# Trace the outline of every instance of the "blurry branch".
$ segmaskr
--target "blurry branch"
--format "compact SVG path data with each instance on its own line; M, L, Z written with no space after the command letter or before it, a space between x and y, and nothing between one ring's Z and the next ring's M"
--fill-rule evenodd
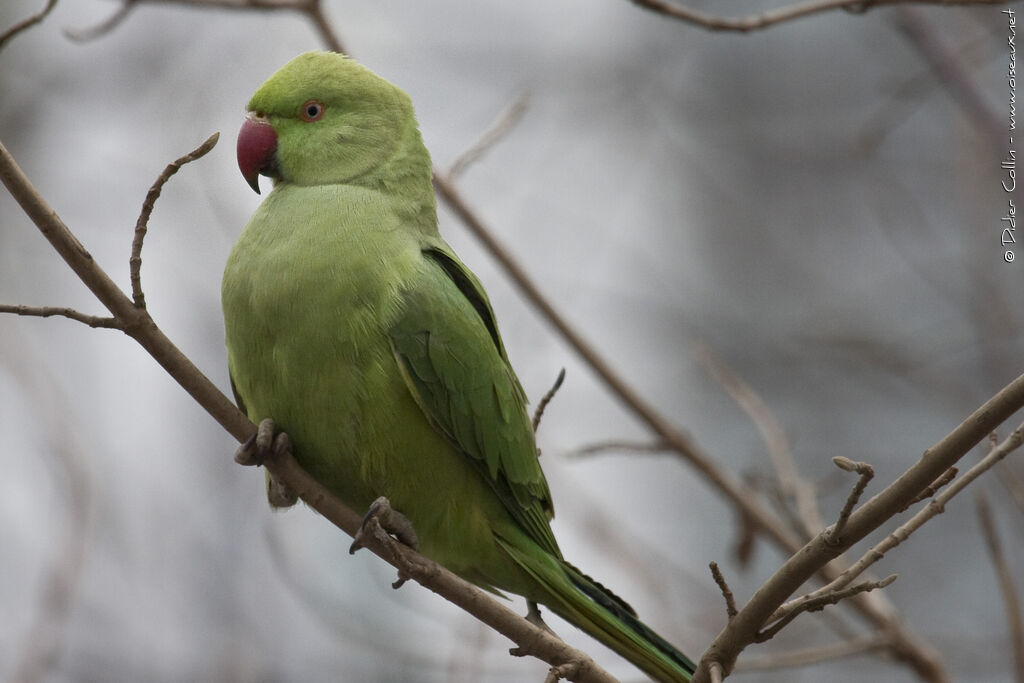
M867 485L874 476L874 471L870 464L863 462L857 462L841 456L833 457L834 464L844 471L857 473L859 477L840 512L836 523L826 531L825 538L827 542L833 542L842 535L849 517L864 491Z
M853 13L862 13L874 7L905 4L950 5L985 5L1004 4L999 0L813 0L795 3L761 13L737 17L719 17L664 0L631 0L635 5L673 19L713 31L731 31L744 33L769 27L815 14L840 9Z
M1024 514L1024 477L1008 463L1004 461L998 464L999 472L998 479L1008 491L1012 499L1022 514Z
M1005 147L1006 132L1004 123L989 105L977 82L970 74L961 59L948 48L920 11L909 8L900 8L896 20L899 28L924 58L940 82L946 87L956 104L963 109L969 120L975 123L993 146L997 149Z
M4 48L9 40L21 32L43 21L46 17L55 7L57 0L47 0L45 7L39 12L19 22L12 26L7 30L0 34L0 51Z
M509 133L522 118L528 108L529 98L526 93L521 93L500 113L496 119L480 136L474 143L457 157L448 168L447 175L449 179L455 179L460 175L473 163L479 160L496 144Z
M815 486L800 476L793 459L791 447L785 432L774 414L757 393L745 382L731 371L712 351L706 344L698 342L693 345L692 352L695 358L747 415L756 427L764 442L775 471L779 492L788 512L788 503L795 505L795 515L790 515L807 540L825 526L818 508Z
M117 327L135 340L215 419L240 442L246 442L257 429L173 344L157 326L146 310L132 301L108 276L31 184L4 146L0 143L0 179L35 225L83 282L112 314ZM556 636L536 626L497 602L484 592L412 550L398 544L384 533L382 538L372 534L363 544L412 579L460 607L517 643L516 653L541 658L572 681L615 681L584 653L568 646ZM360 527L361 517L343 504L301 468L289 452L268 460L263 466L280 482L296 493L309 505L349 535L354 535Z
M808 648L775 655L755 658L745 658L737 664L735 671L744 672L799 667L879 650L885 650L888 646L887 639L884 634L855 638L824 646Z
M174 4L202 8L234 10L285 11L295 11L306 15L322 35L331 37L329 42L333 51L344 52L341 43L333 33L332 29L324 14L319 0L122 0L122 4L114 14L102 22L90 28L64 31L68 37L77 41L88 41L104 36L119 26L138 5L145 3L167 5Z
M573 458L596 455L611 452L631 451L636 452L661 452L672 449L669 445L662 442L643 442L619 440L609 440L586 445L563 454L564 457Z
M858 146L874 151L878 149L888 134L905 121L915 111L923 106L926 95L932 90L935 84L934 74L929 66L910 77L890 90L887 98L869 118L858 135ZM992 43L992 35L985 35L955 49L955 58L974 68L986 66L990 59L989 49Z
M1008 623L1015 668L1015 678L1018 683L1024 683L1024 618L1022 614L1020 597L1015 582L1015 575L1008 563L1000 541L990 507L984 495L980 493L975 500L978 517L999 584Z
M855 579L889 550L905 540L927 521L943 511L946 503L984 472L1021 445L1024 423L1017 427L1012 434L939 494L911 519L870 550L834 581L820 589L788 603L781 603L824 565L900 512L907 499L915 497L943 475L961 458L998 426L1024 405L1024 375L1021 375L979 408L946 437L925 451L921 459L894 482L850 514L841 533L833 533L834 526L824 530L785 562L781 568L761 586L752 598L726 626L705 654L701 664L717 661L729 673L739 653L749 643L756 642L764 625L786 617L806 605L846 590ZM928 680L949 680L940 667L924 678ZM694 678L695 683L708 681L702 664Z

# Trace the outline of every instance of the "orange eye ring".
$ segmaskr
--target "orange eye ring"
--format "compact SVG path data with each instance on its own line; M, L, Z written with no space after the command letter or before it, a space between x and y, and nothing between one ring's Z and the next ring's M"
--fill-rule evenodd
M325 110L325 106L319 100L311 99L306 102L300 107L299 116L303 121L310 122L314 122L319 120L323 117Z

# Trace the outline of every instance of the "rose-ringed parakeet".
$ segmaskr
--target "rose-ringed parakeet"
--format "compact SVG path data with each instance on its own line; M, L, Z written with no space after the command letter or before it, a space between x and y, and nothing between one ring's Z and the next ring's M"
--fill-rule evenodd
M694 663L639 621L628 605L564 560L548 523L553 515L552 497L540 466L524 393L508 360L489 301L479 281L438 234L430 161L407 94L344 55L311 51L290 61L260 87L250 101L237 146L240 171L258 193L258 174L272 177L275 186L246 225L226 264L222 292L230 373L237 398L254 423L269 418L290 436L297 460L313 476L356 511L364 511L381 495L413 525L421 552L475 584L494 591L516 593L545 606L621 654L656 680L689 681ZM295 502L271 495L271 504Z

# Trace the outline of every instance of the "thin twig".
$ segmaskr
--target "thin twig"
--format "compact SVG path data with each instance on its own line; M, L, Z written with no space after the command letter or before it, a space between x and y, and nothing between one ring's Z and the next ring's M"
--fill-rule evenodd
M1011 569L1004 553L987 499L982 493L976 496L976 507L978 517L999 585L1008 624L1015 668L1015 676L1017 683L1024 683L1024 618L1022 614L1021 601L1015 581L1015 572Z
M819 13L841 9L853 12L862 12L873 7L902 4L967 5L982 5L1001 4L1000 0L814 0L788 5L762 13L738 17L719 17L663 0L631 0L634 4L667 17L710 30L717 31L750 32Z
M758 632L753 641L758 643L765 642L773 637L801 613L821 610L828 605L834 604L858 594L868 592L886 587L897 579L897 574L892 574L884 579L876 581L867 581L838 590L831 591L814 597L798 601L776 621L770 626Z
M136 223L129 262L133 301L138 308L146 309L144 293L141 284L141 253L151 214L165 184L182 166L200 158L213 149L219 139L219 132L215 132L204 141L198 148L168 164L152 185L147 193L139 216Z
M15 24L0 35L0 50L2 50L10 40L18 34L37 24L42 22L55 7L57 0L47 0L47 3L41 11Z
M82 313L74 309L63 307L39 307L19 305L0 304L0 313L11 313L24 316L46 317L57 316L63 317L80 322L94 328L121 329L116 318L95 316Z
M446 175L452 179L456 179L472 164L480 159L495 145L512 130L522 118L528 108L529 98L526 93L520 93L513 101L502 110L496 118L472 145L456 157L449 167Z
M853 510L870 480L874 477L874 469L867 463L853 461L841 456L833 457L833 462L836 466L845 471L858 473L859 477L840 512L837 521L825 534L825 540L829 543L837 543Z
M940 490L955 478L959 471L957 467L951 467L937 479L919 494L909 501L906 505L900 512L904 511L910 507L935 495Z
M738 612L735 601L734 595L724 577L717 563L713 561L708 564L713 577L721 592L726 604L726 613L728 619L732 619Z
M542 398L538 404L532 419L532 429L536 433L546 408L563 383L565 378L565 369L562 368L556 378L555 382Z

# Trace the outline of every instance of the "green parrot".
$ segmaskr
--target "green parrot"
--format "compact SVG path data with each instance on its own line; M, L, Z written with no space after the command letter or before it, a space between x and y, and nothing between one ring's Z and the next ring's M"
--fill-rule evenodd
M257 193L259 174L271 177L274 185L243 231L225 266L222 294L230 375L240 405L254 423L269 418L292 439L294 456L308 472L353 509L364 511L381 495L413 525L422 553L469 581L496 593L511 592L543 605L624 656L659 681L689 681L695 664L636 618L635 612L622 600L564 560L548 523L553 516L552 496L540 466L524 391L511 367L487 296L479 281L439 235L429 157L408 94L342 54L318 51L299 55L270 77L251 97L236 149L241 173ZM295 503L270 483L268 491L272 506Z

